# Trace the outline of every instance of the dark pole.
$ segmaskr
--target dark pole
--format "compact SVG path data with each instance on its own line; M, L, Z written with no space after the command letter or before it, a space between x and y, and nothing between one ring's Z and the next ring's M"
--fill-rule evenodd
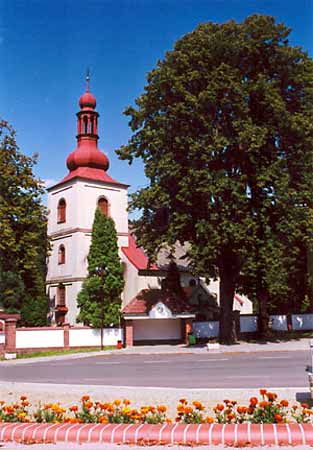
M103 337L104 319L104 292L103 285L101 285L101 299L100 297L101 305L101 327L100 331L101 337L101 350L103 350Z
M103 344L103 340L104 320L104 288L103 284L104 280L104 277L106 273L106 269L104 267L98 266L95 268L96 274L100 277L101 283L99 296L100 304L100 312L101 316L100 321L100 347L102 351L104 347Z

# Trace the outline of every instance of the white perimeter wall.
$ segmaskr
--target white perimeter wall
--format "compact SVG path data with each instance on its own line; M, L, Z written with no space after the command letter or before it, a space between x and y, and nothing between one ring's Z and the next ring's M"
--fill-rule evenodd
M69 334L69 347L92 346L99 346L101 342L100 331L99 329L70 329ZM111 346L116 345L118 340L123 340L123 329L113 328L111 329L104 329L104 345Z
M16 349L39 348L59 348L64 346L64 329L42 329L38 328L36 329L17 329L16 334ZM78 328L70 328L69 333L69 347L85 347L100 346L100 329ZM104 345L107 346L116 345L118 340L123 340L123 330L118 328L111 328L109 329L104 329Z
M197 338L217 337L219 334L219 321L205 321L203 322L193 322L193 333ZM240 316L240 332L244 333L257 331L257 315L250 315L248 316ZM286 315L270 315L270 319L273 321L272 329L278 331L287 331L288 328L287 323L287 319ZM305 317L302 323L302 327L306 326L309 328L293 328L294 330L307 329L313 329L313 314L304 316L309 316L312 318ZM292 315L294 324L294 317L298 318L298 324L301 319L299 315Z
M295 330L312 330L313 328L313 314L295 314L293 315L292 316L292 329Z
M217 337L219 334L219 322L217 321L204 322L206 321L202 322L194 322L193 325L193 334L198 338L202 338Z
M41 348L45 347L49 348L54 347L63 347L64 343L63 330L54 329L48 330L23 330L17 329L16 334L16 348Z

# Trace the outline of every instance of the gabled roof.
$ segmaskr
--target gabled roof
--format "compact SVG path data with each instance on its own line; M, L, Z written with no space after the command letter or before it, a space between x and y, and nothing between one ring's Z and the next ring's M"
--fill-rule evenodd
M121 249L124 254L131 263L139 270L147 270L145 269L153 270L157 270L157 267L154 265L150 265L152 266L148 267L149 263L148 257L145 254L143 250L139 247L137 247L136 242L132 234L130 232L129 234L129 241L128 239L129 244L128 247L122 247Z
M156 289L145 289L140 291L133 300L130 301L122 310L122 314L129 315L148 315L152 307L158 303L161 302L170 309L173 314L177 314L188 313L192 312L193 308L185 299L178 296L173 293L159 289L155 288Z

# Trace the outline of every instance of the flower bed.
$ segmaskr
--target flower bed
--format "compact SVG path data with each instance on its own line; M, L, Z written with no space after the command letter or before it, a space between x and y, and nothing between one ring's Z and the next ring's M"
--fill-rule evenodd
M62 407L59 403L51 404L47 403L32 409L29 401L26 396L21 396L20 401L9 405L0 400L0 422L57 423L68 423L77 424L81 423L108 424L169 424L173 422L179 424L242 424L249 423L256 424L313 423L313 412L306 403L289 405L287 400L278 400L276 393L261 389L260 394L261 398L251 397L248 405L238 405L236 401L227 399L215 406L210 412L201 401L189 402L182 397L177 406L177 414L175 418L167 418L167 407L163 405L147 405L136 408L131 407L131 402L127 399L110 402L93 402L87 394L82 397L79 405L73 405L68 408Z

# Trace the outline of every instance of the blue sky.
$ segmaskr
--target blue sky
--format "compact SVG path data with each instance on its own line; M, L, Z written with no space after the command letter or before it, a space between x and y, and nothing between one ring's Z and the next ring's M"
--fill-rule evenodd
M239 21L254 13L268 14L292 28L290 43L301 46L313 56L313 0L78 0L0 0L0 116L10 122L17 131L17 141L23 153L28 154L39 151L40 159L35 171L43 180L59 180L68 172L65 163L67 155L76 147L76 115L79 96L84 92L86 67L91 68L91 90L97 98L97 109L100 114L99 147L107 153L111 165L109 172L112 177L131 186L130 193L146 183L141 161L129 166L127 162L119 161L113 150L127 142L130 132L123 110L143 91L146 75L182 35L193 30L201 22L213 21L219 23L232 19Z

